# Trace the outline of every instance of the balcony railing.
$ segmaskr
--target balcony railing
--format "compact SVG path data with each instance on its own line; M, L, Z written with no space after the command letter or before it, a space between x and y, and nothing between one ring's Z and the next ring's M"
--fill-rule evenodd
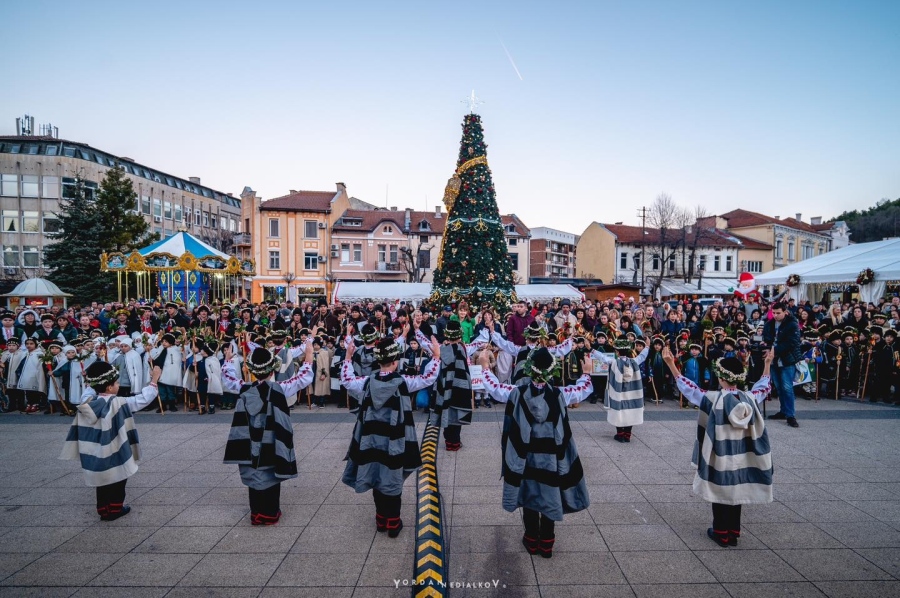
M380 272L395 272L400 270L400 265L396 262L377 262L376 270Z
M247 246L251 245L251 235L248 233L238 233L234 235L234 244L237 246Z

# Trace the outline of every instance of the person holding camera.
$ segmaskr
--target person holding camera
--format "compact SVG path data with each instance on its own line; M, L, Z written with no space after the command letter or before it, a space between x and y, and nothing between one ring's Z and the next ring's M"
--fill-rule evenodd
M789 312L786 305L779 301L773 305L771 311L772 317L765 325L763 329L763 340L774 352L774 359L771 370L771 375L774 386L777 390L781 406L780 411L768 417L773 420L786 420L787 424L795 429L799 427L795 414L795 399L793 383L797 363L803 359L800 330L797 318Z

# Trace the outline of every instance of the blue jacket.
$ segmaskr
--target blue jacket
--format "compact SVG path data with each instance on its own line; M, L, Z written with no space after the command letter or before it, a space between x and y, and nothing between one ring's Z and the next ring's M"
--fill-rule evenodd
M800 331L797 318L788 313L781 322L776 335L776 331L774 318L767 321L763 330L763 339L767 346L775 348L775 358L774 365L778 365L787 366L794 365L803 359Z

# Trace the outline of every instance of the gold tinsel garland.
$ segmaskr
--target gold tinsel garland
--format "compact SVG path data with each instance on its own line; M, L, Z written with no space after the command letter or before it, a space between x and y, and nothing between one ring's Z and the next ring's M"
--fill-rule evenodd
M449 217L456 200L459 195L462 183L460 175L469 169L482 164L487 165L487 157L483 155L471 159L465 162L457 168L453 176L449 179L445 189L443 200ZM438 257L438 262L437 267L441 269L442 263L443 253L447 235L444 235ZM456 230L462 225L458 223Z

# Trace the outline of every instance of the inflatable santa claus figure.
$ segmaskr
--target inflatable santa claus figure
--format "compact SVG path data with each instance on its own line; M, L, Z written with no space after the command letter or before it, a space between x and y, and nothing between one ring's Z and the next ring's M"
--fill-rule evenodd
M758 303L760 296L754 276L748 272L744 272L739 275L738 285L734 292L734 296L746 303Z

